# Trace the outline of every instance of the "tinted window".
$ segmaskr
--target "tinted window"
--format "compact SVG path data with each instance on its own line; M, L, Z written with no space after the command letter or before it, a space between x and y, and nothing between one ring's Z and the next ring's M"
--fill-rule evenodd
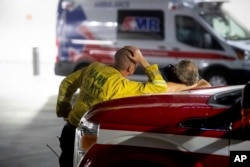
M194 19L190 17L184 16L176 16L175 20L176 28L176 36L177 40L181 42L191 46L200 48L213 49L222 50L222 48L218 42L197 22Z
M164 24L163 19L164 21L164 16L162 11L146 10L119 10L118 13L118 19L117 38L120 39L131 39L156 40L160 40L164 39Z

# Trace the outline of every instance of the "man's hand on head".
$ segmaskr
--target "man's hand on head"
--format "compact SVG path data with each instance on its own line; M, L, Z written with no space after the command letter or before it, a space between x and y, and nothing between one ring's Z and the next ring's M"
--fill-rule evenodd
M137 47L131 46L125 46L124 48L128 49L128 50L132 51L133 54L129 55L128 56L129 59L137 64L139 64L143 67L145 68L150 65L149 64L148 62L144 57L141 52Z

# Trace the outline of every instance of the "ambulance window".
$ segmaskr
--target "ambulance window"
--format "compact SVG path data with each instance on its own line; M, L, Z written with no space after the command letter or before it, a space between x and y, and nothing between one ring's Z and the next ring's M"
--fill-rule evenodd
M192 18L187 16L182 16L178 15L175 19L176 29L176 36L177 40L188 45L195 47L206 49L211 49L222 50L222 48L215 38L210 34L196 21Z
M130 39L149 40L163 40L164 38L164 16L162 11L156 10L119 10L118 13L117 24L118 22L117 33L117 38L120 39Z

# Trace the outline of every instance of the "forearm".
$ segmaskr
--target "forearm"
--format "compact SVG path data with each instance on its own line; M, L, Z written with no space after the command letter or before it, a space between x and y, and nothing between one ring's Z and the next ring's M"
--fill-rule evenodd
M145 72L148 77L149 81L159 80L165 83L167 82L163 79L163 78L160 71L159 72L158 65L156 64L151 64L153 65L149 65L145 68Z
M78 71L70 75L63 79L60 85L57 100L56 113L58 117L62 117L66 118L68 115L72 107L71 102L72 102L72 98L77 89L80 87L81 83L81 77L82 75L80 71Z
M144 69L148 67L149 65L150 67L150 65L146 59L142 59L140 63L140 64Z
M202 80L199 80L197 84L197 88L200 88L211 87L211 84L205 80L204 79L200 79Z
M192 86L188 86L185 84L171 82L167 82L168 90L168 92L175 92L187 90L195 88L197 85L198 84L190 85Z
M163 78L158 68L158 65L156 64L152 64L154 65L150 65L145 68L145 73L147 74L148 78L148 82L152 82L150 83L145 83L147 86L144 88L146 89L146 87L148 87L148 88L154 90L155 88L156 92L167 92L168 88L166 82Z
M59 95L60 101L68 102L71 101L73 95L74 95L78 88L80 88L82 82L83 70L79 70L69 75L65 78L62 81L60 85L59 91Z
M64 79L61 84L59 88L59 91L57 99L56 109L56 113L58 117L62 117L67 118L70 111L72 107L71 106L72 93L67 93L68 87L68 83L64 80L66 79Z

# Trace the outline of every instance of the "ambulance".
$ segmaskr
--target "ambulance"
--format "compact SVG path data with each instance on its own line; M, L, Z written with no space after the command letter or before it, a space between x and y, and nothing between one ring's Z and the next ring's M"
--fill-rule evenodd
M56 38L58 50L55 66L55 74L65 76L95 61L112 65L114 56L116 50L126 45L134 45L141 49L142 53L150 63L157 63L161 69L169 64L174 64L183 59L191 59L197 63L201 77L205 79L215 86L222 85L245 84L250 78L250 33L246 28L242 26L225 11L223 7L226 3L231 3L226 0L60 0L58 6L58 10L56 30ZM141 74L141 70L137 69L137 74Z
M250 81L248 86L240 85L213 87L180 92L138 96L122 98L108 101L98 104L91 109L83 116L77 129L76 128L74 157L74 167L129 167L133 166L144 167L250 167L250 130L249 126L250 116ZM241 93L245 90L245 96ZM243 120L242 114L246 116Z

